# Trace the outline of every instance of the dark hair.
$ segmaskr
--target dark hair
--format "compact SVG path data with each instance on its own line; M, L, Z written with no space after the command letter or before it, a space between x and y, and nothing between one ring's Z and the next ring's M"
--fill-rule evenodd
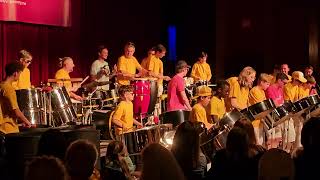
M109 49L104 45L99 45L97 49L97 52L100 53L101 53L103 49Z
M278 74L277 72L276 79L276 80L280 80L278 79L283 80L289 80L287 75L285 73L279 72Z
M209 55L204 51L200 51L198 55L198 59L199 58L207 57Z
M312 65L308 65L308 67L307 65L305 69L309 69L313 70L313 66Z
M275 70L280 70L281 68L279 64L275 64L273 68Z
M22 72L24 68L24 67L21 63L17 62L11 62L7 64L6 64L5 68L6 76L9 77L7 76L11 76L16 72Z
M320 148L320 118L318 117L313 117L309 119L304 125L301 132L301 143L303 146L305 150L319 150Z
M176 65L175 68L175 72L178 73L182 72L183 69L187 67L190 68L190 67L186 62L185 60L179 60Z
M132 47L136 48L135 47L135 44L132 42L128 42L125 44L125 48Z
M234 127L238 127L243 129L248 133L249 141L250 144L256 144L256 139L253 125L252 125L251 121L248 120L243 118L244 119L241 119L235 122Z
M222 89L226 86L230 86L230 84L225 80L219 80L217 83L216 89L219 90L217 89Z
M152 48L155 52L161 52L166 51L166 48L161 44L160 44L156 45L156 46Z
M122 96L127 92L133 92L133 88L134 89L132 85L124 85L120 86L120 87L118 91L120 96Z
M200 144L199 131L191 121L186 121L181 124L178 127L175 134L171 151L180 165L180 166L184 172L185 173L189 172L193 169L197 167L199 164L200 148Z
M243 129L238 127L234 127L229 133L227 137L226 149L230 158L234 159L235 158L244 158L249 156L249 137L247 132Z
M27 163L26 170L25 169L24 179L27 180L44 180L42 179L51 180L67 180L68 178L68 174L65 167L62 162L58 158L45 156L40 156L42 157L35 157L34 159Z
M66 153L65 162L66 167L70 176L73 177L77 177L88 178L92 175L98 155L98 153L95 145L87 140L81 139L80 139L71 143L68 148Z
M67 147L67 142L63 134L60 130L56 129L50 129L46 131L41 135L38 146L38 155L44 155L53 156L61 159L62 161L64 158Z

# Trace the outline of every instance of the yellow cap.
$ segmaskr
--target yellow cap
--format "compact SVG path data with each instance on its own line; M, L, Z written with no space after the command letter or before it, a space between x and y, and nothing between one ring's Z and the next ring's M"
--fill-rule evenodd
M206 86L199 86L198 88L197 86L196 92L196 96L193 97L196 98L203 96L210 96L212 95L212 91L210 87Z
M307 81L307 79L305 79L303 73L300 71L294 71L292 74L292 79L294 79L298 80L303 83L306 83Z

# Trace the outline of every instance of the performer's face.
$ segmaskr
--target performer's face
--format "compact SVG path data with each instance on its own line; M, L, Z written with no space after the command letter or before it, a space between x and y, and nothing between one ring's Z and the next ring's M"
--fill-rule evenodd
M103 48L99 54L99 58L106 60L108 56L108 50L105 48L104 50Z
M202 101L202 105L205 107L208 105L211 99L211 96L205 96L207 97L203 97Z
M67 70L67 71L72 72L74 67L75 67L75 66L72 59L68 59L67 61L66 59L65 66Z
M230 87L229 85L226 85L222 88L221 93L223 98L229 97Z
M308 76L306 75L311 76L313 74L313 70L309 68L308 67L305 71L305 76Z
M200 58L199 59L199 60L201 63L206 62L207 58L207 56L205 56Z
M134 96L133 92L126 92L125 95L126 100L133 101L134 97Z
M166 51L161 51L163 52L156 52L156 56L159 58L163 58L166 54Z
M281 72L287 74L288 74L289 70L290 70L287 64L283 64L281 67Z
M125 56L128 58L132 57L135 51L135 48L133 47L127 47L125 50Z
M32 61L32 57L28 57L30 58L26 58L20 59L20 61L24 67L28 67L31 63Z
M256 74L254 73L250 74L250 75L246 77L246 82L249 84L253 84L253 83L255 79Z
M261 81L261 86L263 90L267 90L270 85L270 83L265 81Z

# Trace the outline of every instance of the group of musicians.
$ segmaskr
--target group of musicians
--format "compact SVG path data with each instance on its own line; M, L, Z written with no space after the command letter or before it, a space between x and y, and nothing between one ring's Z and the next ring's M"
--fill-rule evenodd
M132 129L134 124L141 128L144 125L142 123L134 119L132 102L133 98L133 89L130 85L130 80L142 77L151 77L157 79L158 91L157 97L160 97L163 92L163 80L169 81L167 92L167 111L186 110L191 111L190 120L203 122L208 129L215 125L222 118L224 114L234 109L241 110L270 98L275 102L276 106L280 106L286 101L296 102L300 99L315 93L314 86L316 83L312 75L313 68L309 66L305 69L306 77L301 71L294 71L290 77L289 72L290 70L288 65L284 64L279 68L275 68L272 75L261 73L258 79L257 85L253 87L253 83L256 77L256 71L251 67L245 67L240 73L238 77L232 77L226 80L218 81L214 91L208 86L197 86L196 93L193 98L197 100L193 107L191 101L188 97L185 90L185 77L191 67L183 60L177 62L175 69L176 74L172 78L164 75L163 63L161 59L166 53L166 48L160 44L152 48L148 52L148 56L139 64L138 60L134 57L135 47L134 43L130 42L124 46L124 54L118 59L118 63L111 70L107 61L108 53L107 47L101 45L98 49L98 59L93 62L91 68L90 73L92 81L102 82L109 81L115 77L116 87L121 100L115 109L113 114L112 121L117 128L117 135ZM0 85L1 92L0 101L0 131L6 134L18 132L17 118L25 127L31 127L31 124L19 109L15 90L31 88L30 77L30 71L28 67L32 61L32 55L26 50L19 51L19 61L7 64L5 69L6 73L6 78ZM69 74L75 66L71 57L65 57L60 59L60 69L56 72L55 76L58 86L65 86L71 98L80 101L84 98L76 92L79 87L72 85ZM198 61L192 66L191 76L195 82L205 81L208 84L212 76L209 64L206 61L208 56L206 52L199 52ZM264 126L260 119L257 119L252 122L254 127L258 143L262 144L266 143ZM295 142L296 137L295 127L300 128L301 124L295 123L291 118L287 127L282 127L282 129L289 128L287 146ZM103 90L109 90L109 85L104 85L100 87Z

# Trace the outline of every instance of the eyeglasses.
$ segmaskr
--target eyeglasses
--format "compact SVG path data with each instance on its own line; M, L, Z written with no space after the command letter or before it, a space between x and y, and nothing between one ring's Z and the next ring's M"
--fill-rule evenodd
M24 62L28 63L31 63L33 61L30 60L28 60Z

